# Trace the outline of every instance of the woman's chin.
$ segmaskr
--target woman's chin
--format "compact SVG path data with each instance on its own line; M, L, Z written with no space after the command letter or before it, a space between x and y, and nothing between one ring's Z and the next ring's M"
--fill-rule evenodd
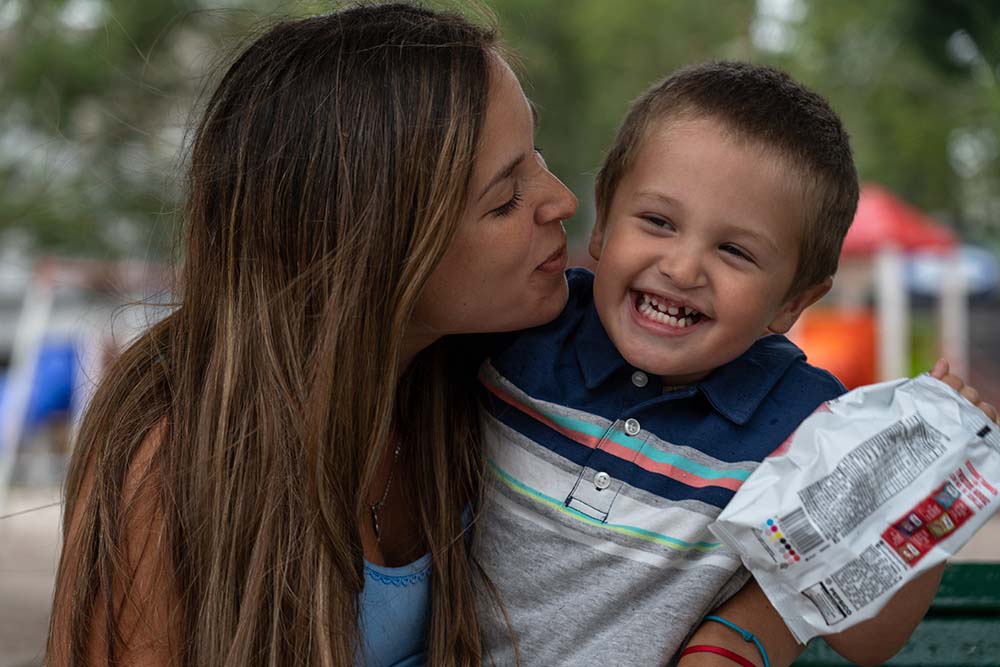
M550 294L540 301L536 311L533 323L523 328L527 328L544 325L557 318L562 312L566 306L568 299L568 285L566 281L565 274L560 274L557 282Z

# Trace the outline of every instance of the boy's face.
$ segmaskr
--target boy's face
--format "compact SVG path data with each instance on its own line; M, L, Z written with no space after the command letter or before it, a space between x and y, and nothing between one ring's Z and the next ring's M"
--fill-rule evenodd
M785 333L803 310L830 288L830 280L786 299L797 267L805 210L802 191L794 174L781 161L754 144L731 138L723 125L709 118L669 123L653 131L643 145L632 168L621 181L599 227L592 233L590 252L599 262L593 289L600 320L619 351L631 365L661 376L668 386L695 382L716 368L740 356L765 332Z

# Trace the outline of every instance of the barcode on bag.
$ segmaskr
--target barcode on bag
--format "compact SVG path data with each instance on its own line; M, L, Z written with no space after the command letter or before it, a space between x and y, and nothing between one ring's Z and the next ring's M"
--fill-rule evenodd
M823 544L824 538L812 525L804 509L800 507L792 512L780 518L779 523L781 530L803 558L807 557L810 553Z

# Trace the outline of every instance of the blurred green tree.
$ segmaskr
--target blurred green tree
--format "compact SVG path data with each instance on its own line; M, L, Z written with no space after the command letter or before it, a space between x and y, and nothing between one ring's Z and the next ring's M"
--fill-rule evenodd
M191 110L204 87L239 40L275 10L287 13L309 11L306 2L280 8L273 2L243 2L208 10L197 0L0 0L0 151L0 235L17 230L38 251L99 257L160 256L170 248L181 187L181 149L193 121Z
M883 182L914 203L943 217L972 238L1000 240L1000 97L996 82L1000 53L1000 4L960 0L887 0L883 2L800 0L627 0L427 0L430 4L477 12L476 4L496 13L504 36L521 60L526 90L541 109L539 143L551 167L580 195L582 208L570 232L581 237L592 223L592 177L631 99L677 66L712 58L748 59L777 64L831 99L852 134L862 179ZM271 17L325 11L341 4L333 0L143 0L0 0L0 197L0 236L15 229L27 234L39 249L75 255L158 255L168 247L182 186L182 150L199 94L243 39Z

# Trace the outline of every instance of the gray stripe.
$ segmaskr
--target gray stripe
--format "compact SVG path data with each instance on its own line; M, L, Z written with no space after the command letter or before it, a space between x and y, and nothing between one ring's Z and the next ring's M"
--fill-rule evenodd
M565 541L560 536L494 508L484 510L483 523L495 527L487 536L475 535L475 552L509 613L524 665L642 665L665 664L678 650L709 608L740 586L743 576L735 563L731 568L699 566L686 570L664 570ZM486 590L479 595L480 620L486 652L486 664L513 665L513 648L505 622ZM517 534L517 541L495 539Z

